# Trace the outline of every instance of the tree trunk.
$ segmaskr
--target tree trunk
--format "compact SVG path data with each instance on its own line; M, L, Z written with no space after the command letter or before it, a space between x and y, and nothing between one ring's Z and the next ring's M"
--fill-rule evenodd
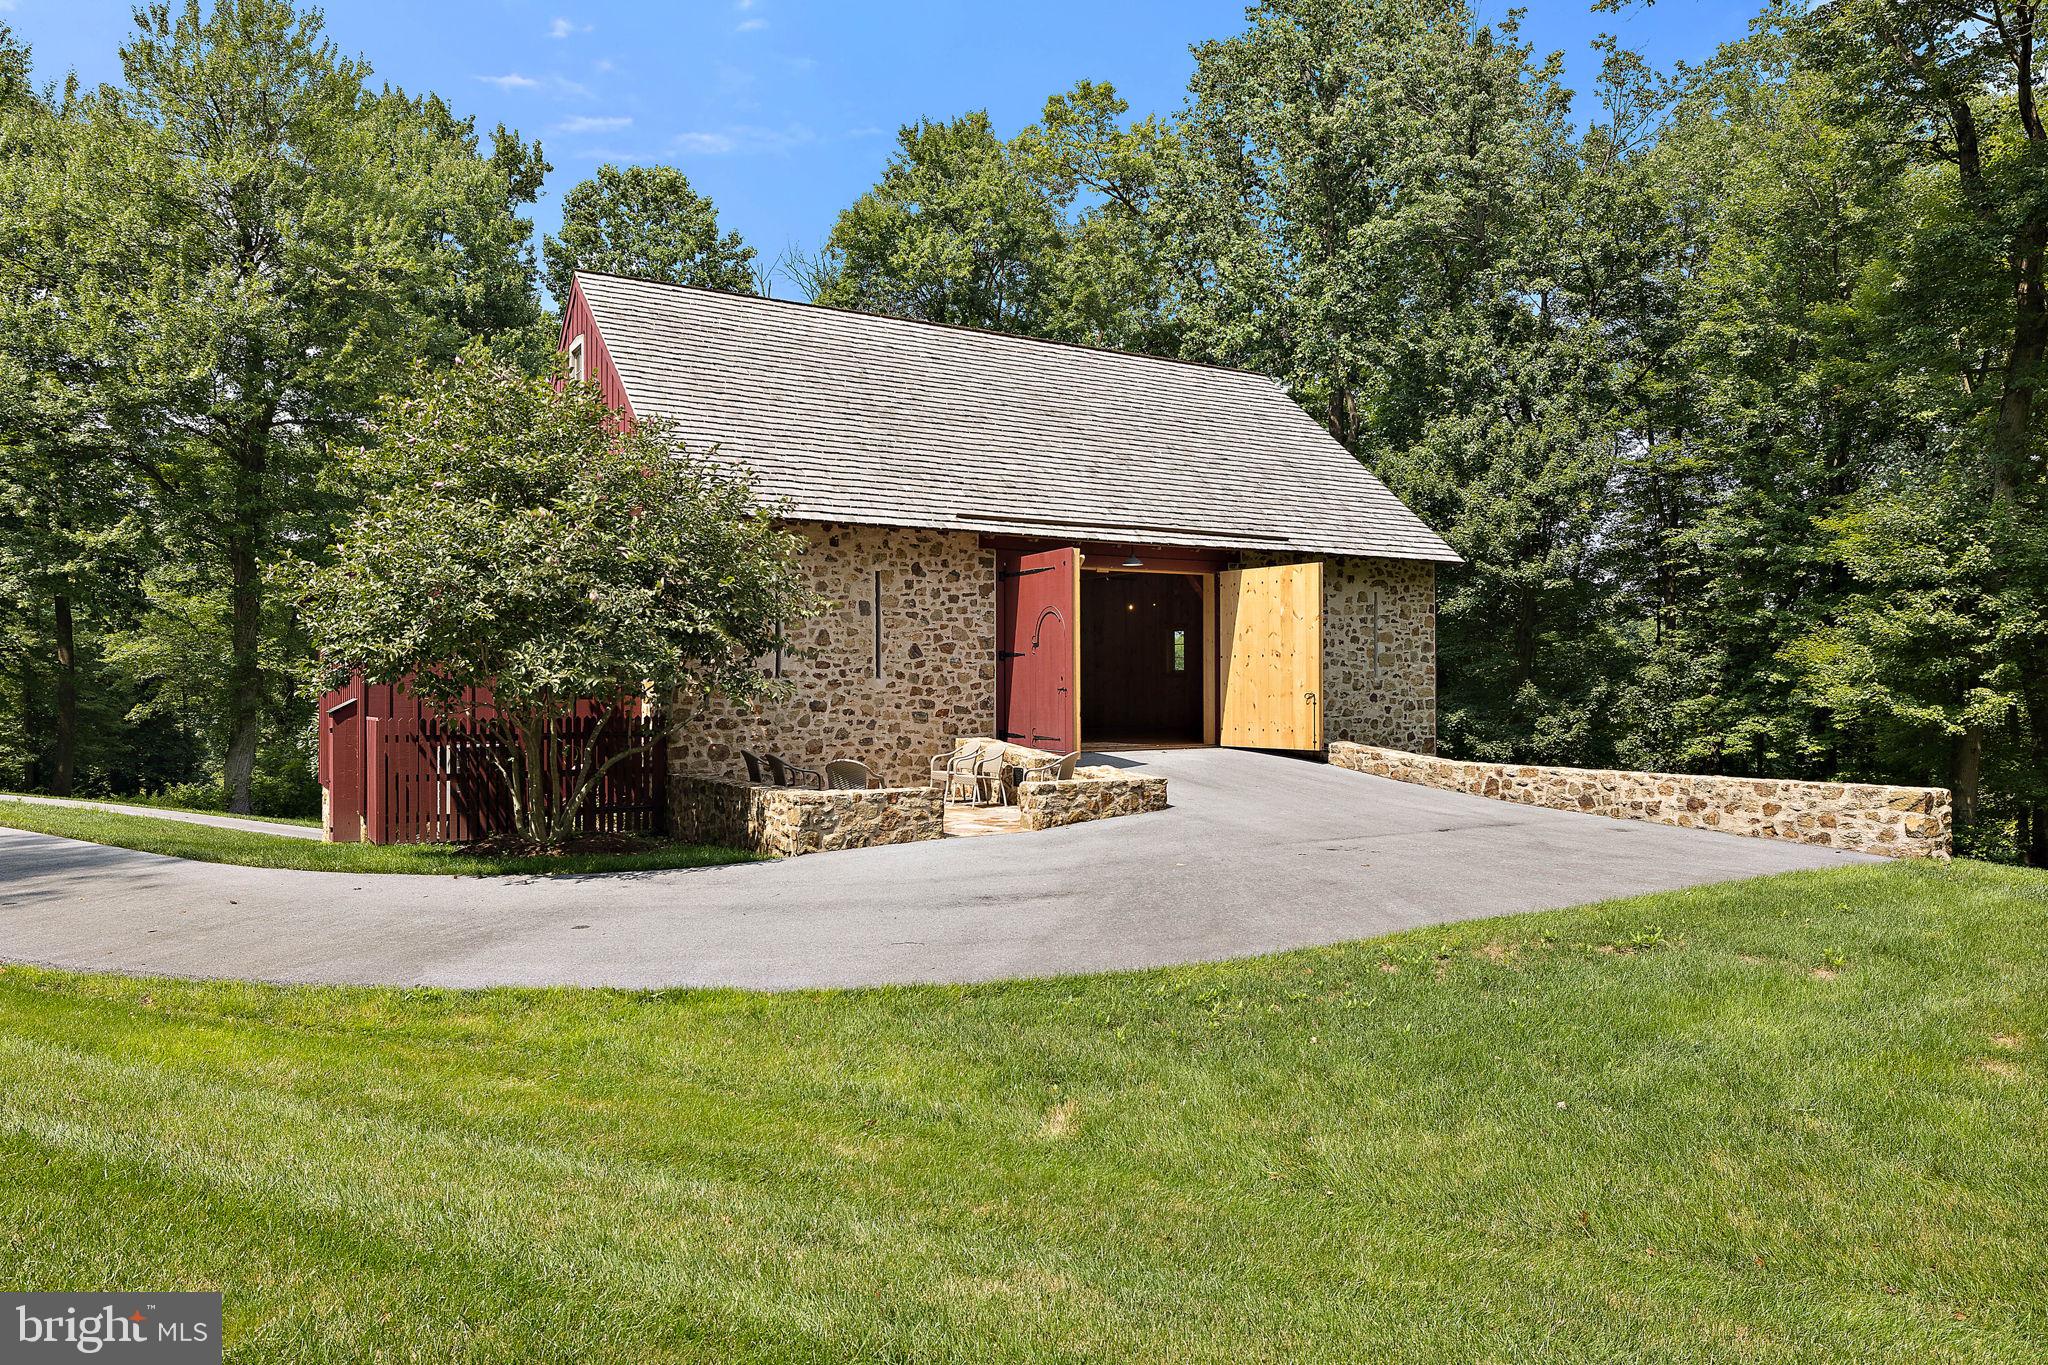
M545 845L551 822L551 809L546 796L546 747L543 724L529 723L523 728L521 739L524 755L524 775L526 784L524 833L533 843Z
M49 790L56 796L69 796L73 793L76 759L78 694L74 628L71 600L67 592L54 594L54 632L56 663L56 701L54 770Z
M2048 660L2035 656L2026 660L2030 666L2025 696L2028 738L2027 751L2032 753L2035 773L2048 773L2048 680ZM2048 806L2037 799L2040 789L2037 784L2033 791L2024 794L2019 845L2023 860L2035 867L2048 867ZM2026 817L2029 812L2031 816L2031 829Z
M1950 783L1953 799L1955 821L1964 830L1974 827L1977 817L1982 765L1982 736L1976 727L1970 725L1956 741L1952 749Z
M2044 255L2048 255L2048 223L2031 223L2021 231L2014 258L2015 290L2014 327L1993 434L1995 496L2009 498L2030 475L2035 384L2040 382L2044 358L2048 358L2048 296L2044 296Z
M230 550L230 650L227 693L227 728L229 737L224 764L224 779L230 812L246 814L251 812L251 783L260 735L263 704L263 684L260 661L262 598L261 572L250 539L239 527Z

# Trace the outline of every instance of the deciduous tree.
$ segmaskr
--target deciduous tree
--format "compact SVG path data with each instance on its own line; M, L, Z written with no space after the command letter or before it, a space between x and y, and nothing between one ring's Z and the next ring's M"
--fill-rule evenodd
M544 239L545 283L559 305L565 306L574 272L584 270L743 293L756 292L755 253L734 231L721 234L712 200L694 190L682 171L666 165L619 167L607 163L563 197L561 231Z
M416 356L450 356L478 333L524 345L537 315L526 229L515 208L537 185L538 153L502 132L487 156L470 122L454 118L437 99L368 87L369 69L323 40L317 13L297 14L285 0L223 0L207 12L195 1L138 10L138 34L121 51L124 82L80 95L56 122L48 154L30 159L15 186L22 231L40 244L61 244L66 270L40 283L46 353L63 356L67 397L100 454L146 491L160 545L224 598L219 734L231 808L244 811L264 720L283 681L263 666L264 564L288 544L318 543L329 507L313 482L331 441L352 437L384 391L403 380Z
M770 685L756 661L772 649L784 622L800 621L813 606L795 565L800 540L776 527L740 481L703 452L685 452L674 430L656 421L621 426L592 386L527 378L475 351L451 371L423 376L415 396L395 402L345 471L366 497L344 528L329 563L298 566L288 574L333 683L355 669L374 682L401 682L445 713L458 713L474 689L489 689L492 708L474 721L490 739L522 833L538 845L557 846L570 835L583 794L634 746L601 763L592 744L575 771L559 770L549 732L585 698L616 709L688 692L744 697Z

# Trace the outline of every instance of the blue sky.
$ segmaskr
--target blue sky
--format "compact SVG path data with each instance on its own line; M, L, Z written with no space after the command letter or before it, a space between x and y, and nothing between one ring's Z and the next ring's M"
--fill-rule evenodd
M984 107L1004 134L1035 120L1045 98L1084 77L1112 81L1138 112L1178 108L1191 67L1190 44L1242 28L1244 0L1020 0L1016 3L833 3L829 0L619 0L339 0L326 6L329 33L344 50L367 57L380 77L413 90L432 89L487 128L500 120L542 141L555 168L535 217L541 232L555 226L558 196L604 161L674 163L717 203L722 220L768 257L821 244L840 209L874 182L902 123ZM1524 30L1541 51L1563 49L1575 89L1587 90L1596 67L1587 45L1600 31L1613 31L1660 63L1701 56L1740 34L1762 1L1672 0L1622 15L1592 15L1588 0L1531 0ZM116 50L131 29L129 0L0 0L0 17L33 46L40 79L75 70L88 82L118 78ZM1509 6L1482 0L1482 14L1498 18Z

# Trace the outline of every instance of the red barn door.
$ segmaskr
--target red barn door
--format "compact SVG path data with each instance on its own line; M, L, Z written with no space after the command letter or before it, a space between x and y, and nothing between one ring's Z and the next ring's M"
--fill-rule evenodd
M1017 744L1064 754L1080 747L1079 595L1081 555L1076 548L1032 553L1004 551L998 558L998 615L997 726L1000 737Z

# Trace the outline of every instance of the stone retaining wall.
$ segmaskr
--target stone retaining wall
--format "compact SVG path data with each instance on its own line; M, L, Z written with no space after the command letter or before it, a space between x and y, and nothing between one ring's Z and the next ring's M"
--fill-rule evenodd
M1519 803L1845 849L1903 858L1947 858L1951 847L1951 796L1947 789L1545 767L1452 760L1340 741L1329 746L1331 764L1378 776Z
M1018 802L1026 829L1041 830L1082 822L1167 809L1167 782L1165 778L1129 776L1110 768L1078 769L1075 780L1026 782L1018 787Z
M928 787L832 791L752 785L744 781L693 773L672 773L670 780L670 823L673 836L684 841L718 843L784 857L811 853L935 839L944 835L942 794Z
M1078 765L1071 780L1023 782L1017 786L1016 797L1025 830L1039 830L1119 816L1167 809L1167 780L1163 777L1137 775L1110 765ZM1061 758L1047 751L982 737L961 740L961 744L983 755L999 750L1004 763L1019 766Z

